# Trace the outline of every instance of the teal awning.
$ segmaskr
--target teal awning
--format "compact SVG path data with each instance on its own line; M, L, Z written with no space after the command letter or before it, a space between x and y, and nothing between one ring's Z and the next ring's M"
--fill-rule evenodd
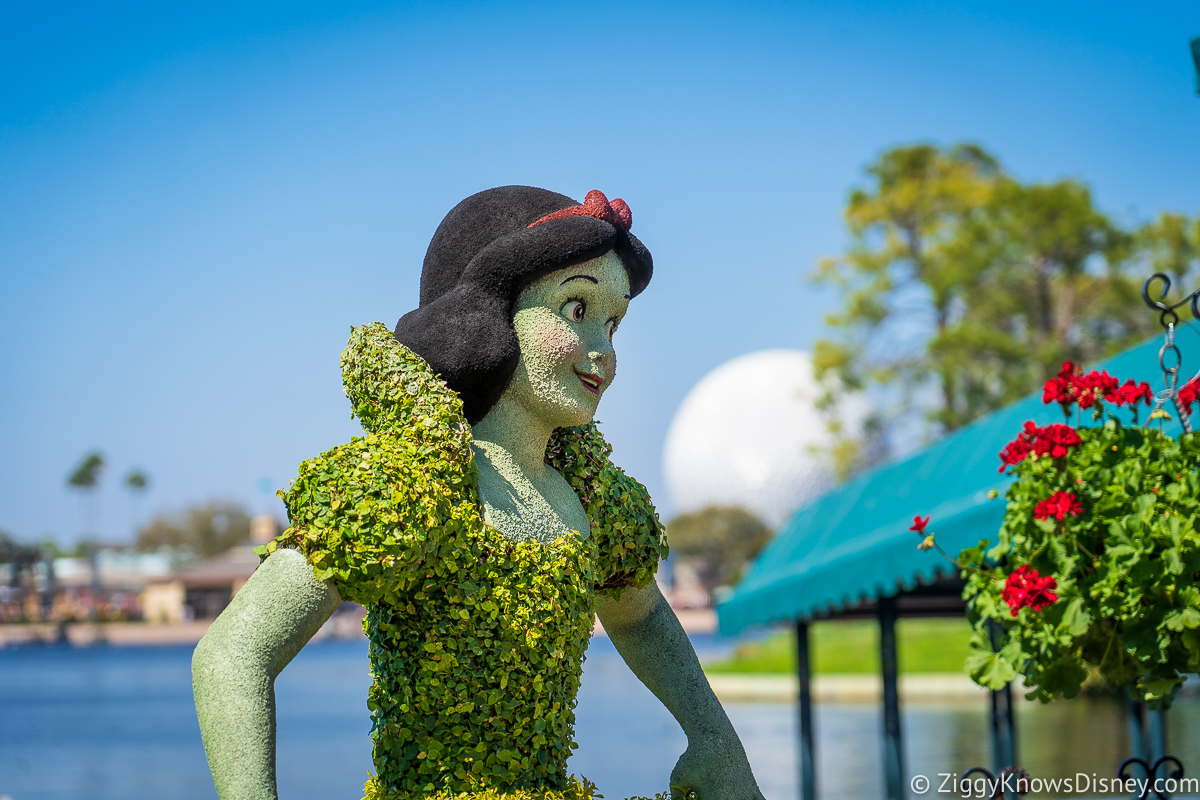
M952 555L986 537L994 542L1005 511L1004 492L1011 479L999 472L998 452L1017 435L1026 419L1042 424L1064 421L1060 407L1043 405L1039 392L982 418L911 455L862 474L837 489L799 509L780 530L732 593L717 606L720 633L730 635L750 626L822 615L893 594L955 571L936 551L918 551L918 535L908 530L914 515L929 515L939 545ZM1163 340L1160 336L1097 365L1119 378L1147 381L1156 391L1165 387L1157 355ZM1200 339L1192 329L1180 330L1178 345L1183 355L1183 381L1200 369ZM1178 431L1178 422L1173 419L1164 429ZM992 488L999 490L999 498L988 500ZM1140 420L1145 421L1150 410L1143 407Z

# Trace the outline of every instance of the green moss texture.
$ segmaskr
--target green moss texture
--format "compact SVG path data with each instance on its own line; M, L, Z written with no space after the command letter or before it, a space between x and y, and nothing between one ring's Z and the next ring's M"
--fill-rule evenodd
M296 481L282 494L292 526L259 553L264 556L283 546L303 552L320 580L331 581L343 598L364 604L374 682L370 692L375 775L367 785L368 798L507 791L583 797L584 786L566 773L566 762L573 748L574 708L597 592L617 596L623 588L646 586L667 551L661 526L644 488L610 463L610 449L593 424L555 432L546 456L578 493L592 526L589 537L568 533L550 544L511 541L482 521L468 425L459 400L418 356L400 345L380 322L354 329L341 361L346 391L366 434L301 464Z

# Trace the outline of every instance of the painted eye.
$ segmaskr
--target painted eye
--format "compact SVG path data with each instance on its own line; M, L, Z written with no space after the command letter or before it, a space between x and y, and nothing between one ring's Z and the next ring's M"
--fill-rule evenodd
M609 322L608 329L608 339L611 341L615 332L619 326L618 322L614 320Z
M586 310L586 306L584 302L580 300L570 300L564 304L561 310L562 315L576 322L581 322L584 318Z

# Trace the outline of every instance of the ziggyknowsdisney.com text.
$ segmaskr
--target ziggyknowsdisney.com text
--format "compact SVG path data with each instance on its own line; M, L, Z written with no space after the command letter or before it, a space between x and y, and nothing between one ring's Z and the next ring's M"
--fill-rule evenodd
M1169 777L1143 778L1101 777L1096 774L1077 773L1072 777L1032 778L1012 773L1004 773L994 778L980 776L963 779L956 773L938 773L936 782L924 775L916 775L909 782L914 795L925 795L932 789L935 793L955 795L962 798L992 798L1003 792L1070 794L1094 793L1131 794L1136 797L1148 795L1152 791L1167 794L1200 792L1200 778Z

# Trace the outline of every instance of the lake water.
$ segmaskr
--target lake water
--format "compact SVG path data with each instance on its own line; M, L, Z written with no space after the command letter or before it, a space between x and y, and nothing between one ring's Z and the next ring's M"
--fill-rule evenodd
M205 762L190 693L190 647L133 648L101 647L82 649L44 647L0 650L0 795L16 800L211 800L216 797ZM283 800L355 800L371 765L365 693L370 682L364 641L323 641L307 646L277 681L279 785ZM590 648L577 710L578 750L569 764L574 772L592 778L609 799L662 791L686 741L674 720L626 668L607 639L597 638ZM1019 709L1020 761L1034 776L1109 775L1129 749L1122 705L1111 701L1079 700L1042 707L1026 703ZM825 704L815 711L821 797L827 800L881 797L880 713L874 705ZM908 706L903 709L909 774L955 772L988 761L985 703ZM789 704L730 703L725 706L747 749L765 795L770 800L796 798L795 711ZM1171 711L1171 749L1191 770L1200 769L1200 698L1186 697ZM731 646L713 637L694 639L701 656L718 654Z

